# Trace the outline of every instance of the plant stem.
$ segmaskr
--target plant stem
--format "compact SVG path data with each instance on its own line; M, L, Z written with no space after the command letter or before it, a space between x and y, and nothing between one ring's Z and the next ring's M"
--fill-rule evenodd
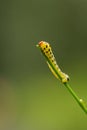
M64 83L65 86L74 98L80 106L84 111L87 115L87 107L84 101L82 100L84 99L80 99L72 89L68 83Z

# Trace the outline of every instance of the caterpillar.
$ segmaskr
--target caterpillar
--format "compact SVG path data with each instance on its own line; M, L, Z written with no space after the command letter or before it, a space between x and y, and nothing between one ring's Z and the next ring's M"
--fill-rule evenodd
M47 60L47 65L48 63L49 68L56 78L61 80L62 83L67 83L69 80L69 76L66 74L62 72L57 63L53 53L52 50L52 49L49 43L44 41L40 41L37 46L38 46L43 54Z

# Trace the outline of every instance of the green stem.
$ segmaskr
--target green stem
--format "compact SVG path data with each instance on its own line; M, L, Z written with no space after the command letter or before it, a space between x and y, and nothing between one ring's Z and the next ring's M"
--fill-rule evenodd
M72 89L68 83L64 83L65 86L74 98L80 106L84 111L87 115L87 107L84 101L82 100L84 99L80 99Z

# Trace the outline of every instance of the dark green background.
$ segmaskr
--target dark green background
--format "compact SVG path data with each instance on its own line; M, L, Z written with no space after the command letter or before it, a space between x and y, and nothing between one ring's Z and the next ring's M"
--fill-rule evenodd
M66 129L75 130L87 130L87 116L81 109L73 98L60 82L55 79L49 70L46 64L44 59L36 45L39 41L43 40L49 42L51 45L58 63L62 70L67 73L70 77L70 84L77 93L82 98L87 101L87 1L85 0L20 0L7 0L3 1L0 1L0 26L1 24L0 33L0 129L3 130L68 130Z

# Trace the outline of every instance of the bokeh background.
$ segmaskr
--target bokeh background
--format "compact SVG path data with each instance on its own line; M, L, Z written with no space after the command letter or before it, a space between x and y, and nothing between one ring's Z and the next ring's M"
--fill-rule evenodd
M20 0L5 0L0 2L0 56L0 130L68 130L66 129L75 130L87 130L87 116L81 109L73 98L67 90L50 72L40 51L36 46L39 41L43 40L51 43L54 53L60 68L70 76L70 84L80 97L87 101L87 1L85 0Z

